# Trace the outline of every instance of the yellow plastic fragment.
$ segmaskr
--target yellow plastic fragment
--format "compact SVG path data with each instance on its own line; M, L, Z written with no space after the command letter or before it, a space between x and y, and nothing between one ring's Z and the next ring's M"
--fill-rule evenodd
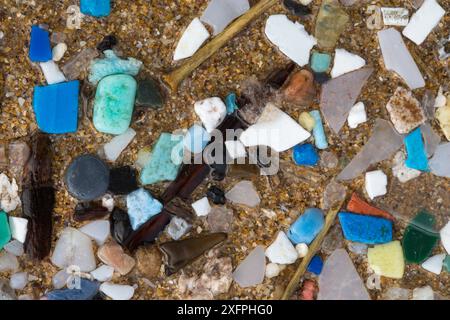
M400 241L395 241L377 246L368 249L368 259L369 265L376 274L390 278L397 279L401 279L404 274L405 265L402 247L401 246Z

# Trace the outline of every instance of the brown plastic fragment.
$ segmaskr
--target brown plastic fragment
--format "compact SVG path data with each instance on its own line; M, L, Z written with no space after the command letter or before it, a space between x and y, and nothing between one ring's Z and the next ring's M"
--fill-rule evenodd
M101 203L93 202L89 202L87 203L78 203L75 209L75 211L73 215L73 219L78 222L80 222L104 218L110 214L110 213L107 208L103 207Z
M166 266L166 274L169 275L176 273L185 266L192 262L202 255L206 251L211 249L228 238L226 233L213 233L202 236L178 241L171 241L160 245L159 247L163 254L164 254Z
M50 253L52 236L52 212L54 207L55 197L52 179L52 158L51 141L47 135L40 133L35 133L31 139L31 155L25 167L24 184L22 195L22 207L24 216L29 218L27 238L25 244L25 249L27 253L31 258L41 260L45 258Z
M166 225L171 221L172 215L168 211L164 210L161 213L153 217L139 228L138 230L133 231L129 237L125 240L124 245L128 250L132 252L140 245L154 242L158 236L164 229Z

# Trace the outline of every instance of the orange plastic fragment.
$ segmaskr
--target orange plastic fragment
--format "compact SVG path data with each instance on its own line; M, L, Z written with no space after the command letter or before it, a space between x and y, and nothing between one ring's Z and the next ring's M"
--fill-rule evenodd
M368 215L375 216L387 219L393 221L394 221L394 217L389 213L385 211L372 206L359 197L356 193L353 193L351 198L347 205L347 210L354 213Z

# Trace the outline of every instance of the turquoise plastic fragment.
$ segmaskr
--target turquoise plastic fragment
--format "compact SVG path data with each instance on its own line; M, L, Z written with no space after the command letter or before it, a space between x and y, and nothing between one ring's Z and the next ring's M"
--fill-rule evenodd
M328 144L323 125L322 120L320 113L320 111L316 110L310 112L310 114L315 120L315 125L313 129L313 133L315 144L317 148L322 150L328 148Z
M183 157L183 141L184 137L180 135L173 135L169 133L162 133L154 146L148 163L141 172L140 179L143 185L148 185L163 181L173 181L177 176Z
M132 58L128 58L127 60L121 59L111 50L104 51L105 58L92 61L90 66L89 81L93 84L95 84L103 78L110 75L119 74L125 74L134 76L138 74L140 69L142 66L142 62L136 59Z
M37 124L40 130L46 133L53 134L61 134L75 132L77 131L78 117L78 107L79 81L71 81L45 86L37 86L34 88L33 107Z
M80 0L80 9L82 13L88 15L96 17L104 17L109 15L111 10L110 0Z
M236 95L235 93L231 93L226 97L225 101L227 112L227 114L231 114L235 112L238 108L236 101Z
M143 188L141 188L129 194L126 199L127 203L127 208L131 226L132 226L133 230L137 230L138 228L149 220L154 216L160 213L163 207L163 205L156 199L146 190Z
M132 77L124 74L112 75L105 78L99 82L96 93L94 105L93 123L96 129L101 132L110 134L119 135L125 132L129 127L131 122L134 105L137 86L136 80Z
M331 62L331 57L329 54L325 53L313 52L311 59L311 67L313 71L318 73L325 72L328 70Z
M31 30L30 41L29 53L29 57L32 62L46 62L52 59L52 51L50 43L49 35L48 31L43 29L36 25L33 25Z
M3 211L0 211L0 251L11 239L11 233L9 225L8 220L7 214Z
M413 131L404 138L404 143L406 148L407 154L407 158L405 161L405 165L409 168L427 172L429 171L428 160L421 132L420 127Z
M382 218L357 214L346 212L339 213L339 218L345 239L350 241L368 244L383 244L392 241L393 235L393 228L392 221Z

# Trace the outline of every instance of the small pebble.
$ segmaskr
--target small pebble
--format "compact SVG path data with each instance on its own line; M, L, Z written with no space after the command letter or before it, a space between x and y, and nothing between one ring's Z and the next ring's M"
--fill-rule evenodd
M106 265L102 265L90 273L94 279L95 279L101 282L109 281L112 279L114 271L114 268L110 266Z
M305 258L309 250L308 245L305 243L300 243L296 245L295 248L298 253L299 258Z
M57 45L53 47L52 52L52 59L57 62L61 60L67 50L67 44L63 43L58 43Z
M265 276L270 279L271 278L277 277L280 274L281 270L280 266L278 264L274 263L268 263L266 267Z
M11 276L10 280L10 284L11 288L18 290L23 290L26 286L28 282L28 274L25 272L19 272L21 273L16 273Z

